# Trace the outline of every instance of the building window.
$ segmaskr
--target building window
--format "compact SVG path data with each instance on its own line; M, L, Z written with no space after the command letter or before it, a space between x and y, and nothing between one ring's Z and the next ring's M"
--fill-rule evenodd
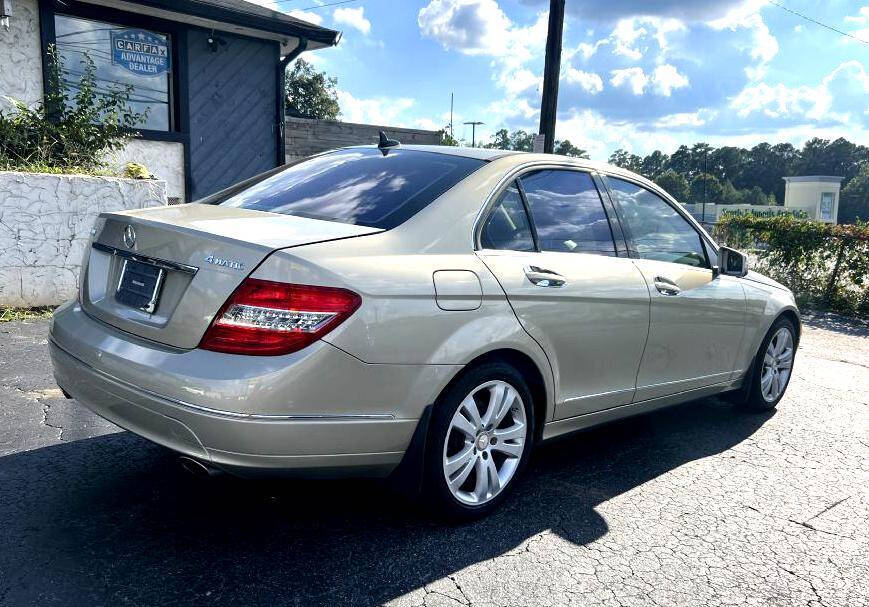
M833 206L834 194L828 192L826 193L822 193L821 197L820 212L820 218L824 220L832 220Z
M172 129L170 94L171 54L170 38L168 34L136 28L129 28L109 23L59 14L55 14L55 36L58 52L63 62L62 82L71 96L76 93L83 72L85 52L95 64L97 90L106 92L114 88L131 86L130 105L135 113L147 112L147 116L138 127L145 130L168 131Z

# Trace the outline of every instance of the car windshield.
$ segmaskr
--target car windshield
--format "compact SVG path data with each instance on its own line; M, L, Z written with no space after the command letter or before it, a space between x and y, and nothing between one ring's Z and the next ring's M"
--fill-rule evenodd
M309 158L262 180L218 203L222 205L390 229L404 222L460 181L486 163L482 160L446 154L397 148L384 154L377 148L349 148Z

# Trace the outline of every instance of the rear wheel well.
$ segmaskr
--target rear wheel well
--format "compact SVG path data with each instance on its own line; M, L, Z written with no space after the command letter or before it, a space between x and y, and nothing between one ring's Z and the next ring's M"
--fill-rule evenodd
M527 355L517 350L505 348L488 352L472 360L458 373L452 379L442 390L440 394L445 394L453 384L469 371L485 363L502 362L511 365L520 373L527 383L533 399L532 404L535 422L535 438L539 439L542 434L542 429L546 419L547 398L546 391L546 385L540 370L534 361Z

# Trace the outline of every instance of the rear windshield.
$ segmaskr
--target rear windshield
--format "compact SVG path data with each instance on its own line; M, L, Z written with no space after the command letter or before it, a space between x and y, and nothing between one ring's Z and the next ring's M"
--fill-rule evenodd
M404 222L460 181L483 165L485 161L458 156L396 148L385 154L375 148L351 148L309 158L263 180L220 202L221 205L390 229Z

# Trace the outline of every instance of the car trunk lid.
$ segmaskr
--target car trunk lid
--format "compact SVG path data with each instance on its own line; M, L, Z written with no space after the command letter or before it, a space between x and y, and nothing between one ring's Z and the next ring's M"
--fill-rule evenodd
M196 347L215 314L240 283L272 252L279 249L382 232L375 228L245 209L196 204L101 214L95 226L92 244L83 264L81 283L81 304L89 315L131 334L173 347L187 349ZM152 295L157 296L153 305L147 305Z

